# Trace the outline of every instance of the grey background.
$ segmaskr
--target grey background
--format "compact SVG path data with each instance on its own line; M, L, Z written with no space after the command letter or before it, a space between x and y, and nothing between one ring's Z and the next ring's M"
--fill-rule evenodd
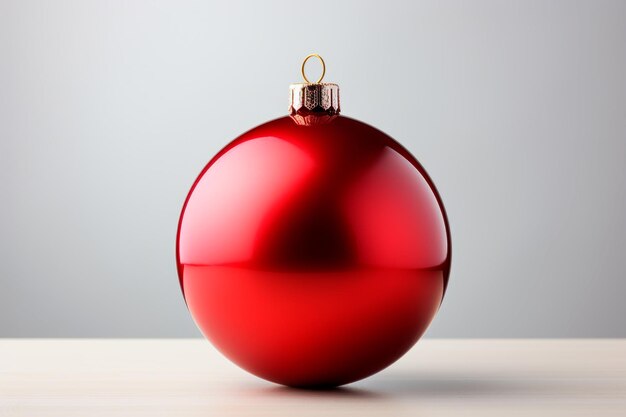
M327 80L341 84L343 113L375 125L400 141L418 157L438 185L450 216L453 240L453 267L448 295L427 336L436 337L626 337L626 279L626 1L500 1L218 2L0 1L0 337L138 337L199 336L180 295L174 263L175 234L179 212L188 188L209 158L234 137L256 125L286 113L288 83L299 81L299 63L306 54L317 51L327 60Z

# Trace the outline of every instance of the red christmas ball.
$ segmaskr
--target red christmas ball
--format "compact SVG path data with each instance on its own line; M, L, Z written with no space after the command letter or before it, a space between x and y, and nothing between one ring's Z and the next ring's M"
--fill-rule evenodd
M320 123L305 126L302 119L284 117L256 127L230 143L212 159L198 177L187 198L180 219L177 243L178 274L187 305L202 333L230 360L257 376L280 384L302 387L323 387L343 385L372 375L396 361L416 343L437 312L446 288L450 265L449 231L443 205L431 180L416 159L392 138L367 124L336 114Z

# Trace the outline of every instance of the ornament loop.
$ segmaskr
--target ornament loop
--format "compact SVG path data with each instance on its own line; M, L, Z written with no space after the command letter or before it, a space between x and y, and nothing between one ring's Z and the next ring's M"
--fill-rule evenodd
M311 82L307 77L305 71L305 67L307 62L310 58L315 57L319 59L321 63L322 67L322 73L315 83L316 84L320 83L324 77L326 68L325 67L325 63L321 56L317 54L308 54L310 55L306 56L302 63L301 69L301 73L306 83L311 84Z

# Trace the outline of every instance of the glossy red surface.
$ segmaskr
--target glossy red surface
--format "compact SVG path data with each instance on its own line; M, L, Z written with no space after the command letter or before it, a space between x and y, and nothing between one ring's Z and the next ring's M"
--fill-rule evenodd
M446 288L450 264L450 243L446 215L434 186L415 158L387 135L359 121L340 116L327 125L299 126L287 117L268 122L242 135L216 155L198 177L185 203L179 224L177 254L179 278L189 310L204 335L228 358L251 373L281 384L306 387L342 385L369 376L396 361L419 339L436 313Z

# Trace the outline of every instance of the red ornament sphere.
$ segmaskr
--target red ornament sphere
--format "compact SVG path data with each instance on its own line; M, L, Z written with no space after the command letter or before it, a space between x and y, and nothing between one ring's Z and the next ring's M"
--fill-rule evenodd
M346 384L374 374L396 361L419 340L438 310L446 288L450 266L450 236L444 208L436 190L424 169L406 149L378 129L341 115L327 124L300 126L287 116L254 128L230 143L209 162L193 185L182 210L177 237L177 259L180 282L188 308L203 334L226 356L241 367L265 380L296 387L328 387Z

